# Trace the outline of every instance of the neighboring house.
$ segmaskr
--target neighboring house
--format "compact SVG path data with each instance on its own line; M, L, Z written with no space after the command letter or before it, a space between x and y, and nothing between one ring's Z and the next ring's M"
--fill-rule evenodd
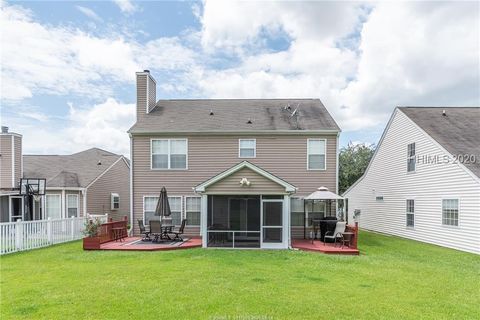
M129 162L125 157L96 148L69 155L22 155L21 150L21 135L5 132L2 135L1 161L2 169L1 182L2 189L0 196L1 222L15 221L19 219L26 220L40 220L50 218L65 218L75 216L83 216L87 213L100 215L106 213L115 220L121 220L125 215L129 216L130 199L129 190ZM46 192L45 196L28 199L19 195L19 183L20 177L29 178L46 178ZM8 139L12 140L11 144L5 143ZM10 153L12 149L16 150L15 154ZM11 166L14 171L7 169ZM13 158L15 165L11 165ZM14 172L14 178L10 173Z
M338 177L338 144L339 128L319 99L258 99L156 100L156 82L148 71L137 73L137 102L136 123L129 131L131 142L132 219L135 227L134 232L139 235L137 220L142 220L147 224L154 215L158 195L162 186L167 188L174 224L179 225L183 218L187 219L186 233L191 236L202 236L204 246L289 248L291 237L303 237L303 225L315 217L335 214L335 208L327 213L325 206L319 203L309 208L308 219L304 220L303 198L322 185L337 193Z
M480 253L480 108L476 107L467 108L399 107L394 112L384 132L373 157L364 175L343 194L348 200L350 220L355 209L361 209L359 223L361 228L394 235L470 252Z

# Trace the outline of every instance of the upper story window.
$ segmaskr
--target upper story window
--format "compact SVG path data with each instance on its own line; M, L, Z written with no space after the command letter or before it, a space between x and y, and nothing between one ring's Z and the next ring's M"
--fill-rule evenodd
M458 226L459 214L459 203L458 199L443 199L442 202L442 224L445 225Z
M408 144L407 149L407 172L413 172L416 170L415 155L416 154L415 147L415 143L410 143L412 144Z
M242 158L255 158L256 156L256 140L254 139L239 139L239 157Z
M308 170L326 170L326 139L308 139L307 146L307 166Z
M151 169L187 169L187 139L153 139L151 142Z
M119 199L119 194L117 193L112 193L111 196L111 210L115 210L119 209L120 202Z

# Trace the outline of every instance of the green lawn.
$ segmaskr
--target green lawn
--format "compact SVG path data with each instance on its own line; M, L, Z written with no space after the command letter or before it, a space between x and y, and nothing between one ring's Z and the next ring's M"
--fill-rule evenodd
M360 236L360 256L334 256L296 251L264 251L196 249L161 252L130 252L82 251L80 241L1 257L1 319L8 319L180 319L326 319L478 319L480 312L480 256L465 253L397 238L362 232Z

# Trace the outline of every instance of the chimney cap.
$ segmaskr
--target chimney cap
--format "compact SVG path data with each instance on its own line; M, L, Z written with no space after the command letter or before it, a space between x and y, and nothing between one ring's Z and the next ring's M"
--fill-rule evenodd
M143 72L149 73L151 72L147 69L146 69L142 71L145 71Z
M8 133L9 129L7 126L1 126L1 132L4 133Z

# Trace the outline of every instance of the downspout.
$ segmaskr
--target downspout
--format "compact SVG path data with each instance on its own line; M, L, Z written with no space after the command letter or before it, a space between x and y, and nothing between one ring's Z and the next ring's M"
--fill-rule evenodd
M134 216L133 209L134 205L133 186L133 138L131 133L129 133L130 141L130 164L129 177L130 197L130 223L132 227L132 232L133 234L134 226Z

